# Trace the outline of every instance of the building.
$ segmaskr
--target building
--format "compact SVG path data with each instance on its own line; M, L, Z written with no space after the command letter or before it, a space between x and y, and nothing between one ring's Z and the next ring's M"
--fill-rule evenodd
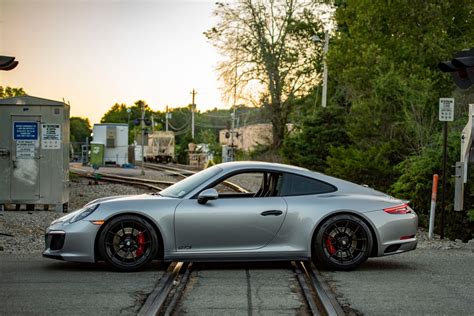
M99 165L122 165L128 163L128 124L112 123L102 123L100 124L94 124L93 131L93 140L91 143L91 161Z
M254 149L258 145L267 145L271 144L273 140L272 133L272 124L268 123L260 123L237 128L234 131L233 140L231 133L229 129L219 130L219 143L222 145L231 146L233 141L233 144L236 148L241 150L248 151ZM287 124L287 129L291 130L293 124Z

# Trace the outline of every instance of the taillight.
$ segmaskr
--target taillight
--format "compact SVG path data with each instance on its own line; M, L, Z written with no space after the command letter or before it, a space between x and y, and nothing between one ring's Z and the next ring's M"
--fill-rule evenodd
M405 214L410 213L412 212L407 203L403 204L387 208L384 209L385 212L391 214Z

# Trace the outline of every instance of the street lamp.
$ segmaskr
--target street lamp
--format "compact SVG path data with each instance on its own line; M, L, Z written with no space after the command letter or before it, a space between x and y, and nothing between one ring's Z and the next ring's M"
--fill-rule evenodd
M326 61L327 51L328 53L329 39L328 32L326 29L325 34L323 52L323 81L322 102L322 107L324 108L326 107L327 99L327 83L328 69ZM312 41L316 43L321 41L320 37L317 35L313 35L312 37Z

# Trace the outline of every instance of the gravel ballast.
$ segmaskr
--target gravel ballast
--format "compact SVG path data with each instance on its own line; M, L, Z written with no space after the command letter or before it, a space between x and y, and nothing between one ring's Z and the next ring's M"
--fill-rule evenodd
M44 236L45 230L53 220L66 214L55 211L44 211L36 210L34 211L0 211L0 254L26 254L41 253L44 249ZM73 211L81 207L92 200L103 197L119 195L132 195L152 192L149 190L125 185L104 183L94 184L89 184L89 181L84 179L75 179L71 181L70 192L69 210Z

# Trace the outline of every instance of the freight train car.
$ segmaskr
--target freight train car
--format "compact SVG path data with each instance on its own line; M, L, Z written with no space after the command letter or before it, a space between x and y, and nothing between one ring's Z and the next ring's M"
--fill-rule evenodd
M148 136L148 145L145 152L145 160L152 162L170 162L174 159L175 155L175 136L173 132L160 131L156 131L149 135Z

